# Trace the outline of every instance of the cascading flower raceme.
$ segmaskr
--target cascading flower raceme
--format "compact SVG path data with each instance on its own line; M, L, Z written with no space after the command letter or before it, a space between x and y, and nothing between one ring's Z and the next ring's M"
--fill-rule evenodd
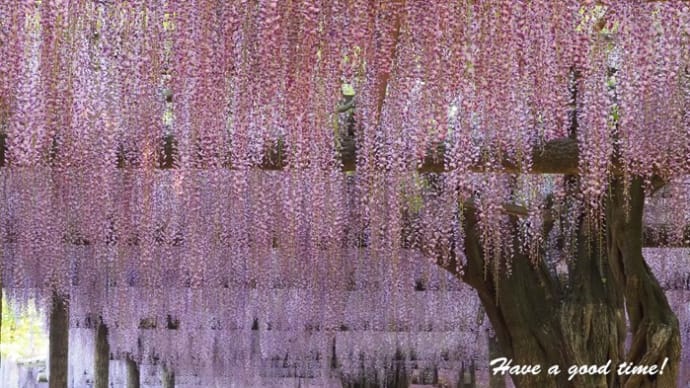
M554 267L574 243L577 226L559 221L557 231L570 237L557 249L553 236L540 236L547 205L575 219L587 213L600 228L611 176L642 177L652 192L655 177L674 183L669 201L679 210L663 219L682 233L689 219L685 176L690 168L690 8L685 1L645 2L519 1L481 2L465 0L433 6L410 0L378 2L332 0L132 1L0 1L0 134L7 145L0 166L0 252L3 285L15 301L41 294L47 306L54 291L70 295L74 320L97 314L114 327L110 337L115 345L142 358L155 354L177 368L195 370L240 369L252 360L289 355L293 361L315 350L328 355L335 335L313 338L303 332L354 332L335 349L340 365L352 375L391 358L405 340L401 336L368 342L366 331L406 331L444 328L476 330L479 324L456 321L461 314L477 315L476 306L449 305L458 284L447 287L442 275L428 271L413 280L405 278L410 262L428 260L462 276L465 258L462 252L466 209L475 210L488 272L510 272L515 243L508 232L516 215L506 211L505 203L519 204L521 248L535 261L545 250ZM578 143L582 191L575 202L566 202L566 178L516 176L515 170L529 171L546 142L567 137ZM164 327L174 318L190 342L176 342L161 330L140 328L144 317ZM463 339L464 350L447 335L447 349L469 359L477 336ZM214 325L246 331L236 348L223 347L234 336ZM189 356L189 348L215 349L201 360ZM409 296L433 286L442 292L436 296ZM364 368L358 352L375 355ZM670 240L681 241L687 236L677 232ZM435 254L423 259L416 251ZM379 306L394 306L382 314Z

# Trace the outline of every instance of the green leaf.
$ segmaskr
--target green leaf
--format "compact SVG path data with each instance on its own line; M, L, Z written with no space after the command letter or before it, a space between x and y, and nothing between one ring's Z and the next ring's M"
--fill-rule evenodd
M41 314L36 308L34 303L30 303L28 307L17 314L8 304L6 299L3 297L2 306L2 342L0 345L0 352L3 358L8 358L16 360L26 358L31 358L46 355L48 350L48 337L43 323L44 319Z
M347 97L350 97L355 96L355 91L353 87L348 83L344 83L342 86L342 94Z

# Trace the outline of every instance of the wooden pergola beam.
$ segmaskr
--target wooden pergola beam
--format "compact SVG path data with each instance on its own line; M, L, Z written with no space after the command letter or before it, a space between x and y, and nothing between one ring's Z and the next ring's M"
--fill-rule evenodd
M479 160L468 169L474 172L496 172L542 174L578 174L578 166L579 152L577 140L569 138L557 139L535 146L532 152L532 166L528 169L518 161L509 158L503 159L498 163L489 164L487 160ZM258 168L265 170L282 170L287 167L288 161L285 156L290 153L282 142L267 151L262 164ZM357 151L355 138L347 135L340 140L339 153L343 171L356 171ZM444 161L445 148L441 144L434 149L430 150L417 171L421 172L443 172L447 171ZM163 146L160 150L157 168L166 169L175 168L176 141L171 135L162 139ZM6 156L7 144L6 134L0 133L0 167L8 167ZM121 156L117 166L122 167L126 164ZM233 168L228 162L224 167ZM230 160L229 155L226 160Z
M577 140L570 138L562 138L549 141L532 149L532 166L528 169L516 160L506 158L497 163L490 163L486 160L479 160L468 169L473 172L495 172L541 174L559 174L578 175L579 149ZM671 246L675 247L684 246L690 246L690 226L680 241L669 238L670 234L666 228L646 228L644 246L649 247ZM339 152L343 171L356 171L357 157L356 153L357 147L354 137L346 136L341 139ZM266 152L263 163L258 168L265 170L282 170L286 168L288 163L284 156L288 154L285 146L281 143ZM434 172L439 173L447 171L444 161L445 148L441 145L429 152L417 172ZM175 169L176 141L171 135L162 140L164 145L160 151L158 169ZM6 167L6 135L0 132L0 167ZM508 204L504 206L506 213L522 216L528 212L518 206ZM77 245L90 245L89 241L71 238L64 240ZM233 168L229 164L226 168ZM121 160L120 167L124 165Z
M648 248L677 248L690 247L690 225L686 227L680 239L677 234L672 233L671 229L664 225L644 226L643 237L643 247ZM92 246L95 242L81 238L73 238L65 236L62 243L78 246ZM157 246L169 246L178 247L184 245L184 239L170 241L156 241ZM514 205L504 205L504 212L518 216L522 216L521 212L522 208ZM129 239L121 243L127 246L139 246L137 239ZM12 244L14 241L4 241L8 244Z
M488 160L479 160L468 169L473 172L495 172L541 174L578 174L579 149L576 139L562 138L547 142L534 148L532 152L532 166L528 169L517 161L513 159L504 159L499 163L490 165ZM444 162L445 149L441 144L436 149L429 152L417 172L448 172ZM340 154L344 171L356 171L356 150L355 141L351 138L346 138L341 144ZM275 162L269 159L264 164L263 168L271 170L281 170L285 165L279 161Z

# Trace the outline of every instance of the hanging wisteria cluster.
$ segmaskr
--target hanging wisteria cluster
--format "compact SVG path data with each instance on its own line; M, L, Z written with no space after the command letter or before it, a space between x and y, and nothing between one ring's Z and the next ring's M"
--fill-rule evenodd
M569 211L600 215L611 174L679 181L690 169L690 7L686 1L454 1L430 5L420 1L215 1L135 0L127 1L0 1L0 131L6 146L0 169L0 247L3 286L13 290L33 289L74 295L75 312L100 314L109 324L133 313L142 294L151 296L150 314L161 318L198 299L199 306L227 310L226 322L245 316L248 291L282 279L271 288L304 290L306 299L325 298L326 290L351 287L350 266L364 259L372 270L384 259L393 275L410 250L441 252L432 262L456 262L456 273L462 272L462 208L468 204L476 206L484 251L494 270L509 269L512 244L504 202L518 203L527 210L522 239L525 251L537 252L543 237L539 233L545 198L564 199L562 177L509 175L499 172L508 164L523 172L532 170L534 158L549 141L565 138L577 140L583 192ZM280 311L289 327L303 326L314 314L327 323L328 311L309 311L311 304L302 302ZM688 195L678 190L677 225L686 221ZM193 326L207 324L204 313L177 312ZM417 173L431 159L445 174ZM210 299L203 293L218 289L229 298ZM344 97L354 99L348 109L341 108ZM400 300L384 293L382 303ZM286 301L267 301L267 308Z
M148 289L136 287L112 287L107 294L96 295L87 287L72 287L72 327L87 337L85 344L92 343L96 312L105 311L112 353L117 355L130 354L144 364L154 364L154 359L174 366L178 374L198 375L206 379L250 377L292 369L298 374L325 378L333 374L358 374L363 365L376 370L399 352L402 362L419 369L434 366L458 371L463 361L486 359L486 320L472 291L441 269L408 254L395 264L390 261L380 261L373 266L370 259L352 254L341 259L340 268L347 268L336 276L348 278L346 285L335 282L335 274L323 284L304 288L286 287L291 274L279 273L282 264L275 257L265 263L268 270L255 272L259 278L255 287L241 286L167 289L164 294L152 298ZM87 351L77 351L73 364L81 368L89 365L92 352L87 346ZM78 335L73 341L80 343Z
M339 145L348 129L338 124L336 112L343 83L356 90L357 197L353 212L370 235L372 249L396 249L404 203L400 187L433 148L442 145L449 183L467 194L469 170L497 168L508 159L528 170L534 149L548 141L570 135L572 104L577 103L577 135L586 203L598 208L612 169L622 169L629 175L674 177L688 170L690 149L688 131L688 5L680 0L656 3L625 1L588 5L578 1L494 3L456 2L429 8L415 1L391 1L370 9L368 3L303 1L284 6L274 2L182 2L164 0L117 2L91 1L2 2L2 117L7 146L4 179L32 191L30 204L41 209L13 226L23 238L39 230L46 247L63 238L44 231L39 225L96 243L113 233L137 235L142 267L150 264L156 219L169 210L156 207L161 198L174 195L180 215L165 229L184 228L185 248L199 253L209 245L194 235L209 235L210 222L202 218L206 186L245 194L252 189L248 169L272 163L283 166L286 175L260 179L281 179L280 211L295 224L280 231L316 241L341 239L342 216L325 211L342 202ZM235 245L265 253L276 237L287 249L297 249L292 241L275 235L272 220L252 220L258 229L229 234ZM491 209L510 188L499 175L484 175L481 209L491 230L502 230ZM253 207L278 206L269 191L254 193ZM175 170L167 174L155 171L167 157ZM48 220L51 209L62 214L53 226ZM194 283L203 275L189 263ZM252 215L245 213L231 220L247 222ZM623 164L612 166L613 154L620 155ZM177 190L157 187L165 179ZM23 191L14 185L8 195L15 196ZM244 234L258 241L247 245ZM227 167L239 171L228 176ZM240 227L232 221L225 228Z

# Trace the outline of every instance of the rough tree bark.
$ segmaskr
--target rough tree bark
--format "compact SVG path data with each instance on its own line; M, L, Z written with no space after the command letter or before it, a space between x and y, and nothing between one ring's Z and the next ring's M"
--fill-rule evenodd
M109 388L109 372L110 350L108 339L108 327L105 325L100 318L96 328L95 339L94 368L94 388Z
M628 186L616 180L611 183L604 228L598 231L591 227L584 216L580 217L575 246L567 280L561 279L548 268L544 260L535 261L520 253L513 254L511 273L487 271L475 207L467 206L463 212L465 230L464 253L467 261L462 274L457 271L456 258L452 254L450 262L439 260L439 264L476 289L493 327L503 356L512 360L514 365L541 365L543 372L533 376L510 376L517 387L600 387L604 388L675 387L680 357L680 336L678 322L659 284L642 258L642 216L644 205L644 193L641 181L635 178ZM640 365L663 365L667 356L668 360L663 374L649 375L619 376L616 371L618 365L625 361ZM571 365L604 365L611 359L611 373L604 375L577 375L570 381L567 370ZM629 322L633 337L632 345L626 356L624 346ZM561 374L550 375L544 370L554 364L560 365ZM548 233L556 221L544 221L544 234ZM514 237L514 252L520 252L519 241ZM575 178L570 183L577 185Z
M69 311L67 296L59 295L54 293L53 297L49 328L49 388L68 388L68 356L69 322Z
M663 374L648 376L640 374L627 376L622 379L625 387L671 387L676 385L680 355L680 342L679 323L669 304L662 288L646 263L642 254L643 241L642 237L643 229L642 224L645 195L641 179L634 179L627 185L620 181L613 182L607 208L609 260L615 286L624 293L625 304L632 334L632 343L625 360L644 365L662 365L668 356L668 365Z

